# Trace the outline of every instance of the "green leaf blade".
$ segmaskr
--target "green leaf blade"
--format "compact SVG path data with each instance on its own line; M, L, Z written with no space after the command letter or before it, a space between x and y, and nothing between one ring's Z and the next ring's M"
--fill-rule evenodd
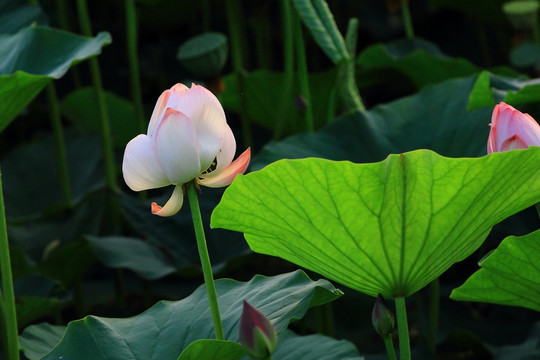
M265 254L277 256L314 271L349 287L373 296L381 293L387 297L411 295L440 275L454 263L462 260L480 246L493 225L540 200L540 170L537 165L540 161L540 149L533 147L523 152L501 153L474 159L457 159L445 158L424 149L399 155L391 155L384 161L372 164L355 164L348 162L334 162L320 159L282 160L268 166L262 170L238 178L227 190L212 216L212 226L243 232L252 250Z
M2 57L0 64L0 96L3 100L0 104L0 131L4 129L19 113L22 109L30 103L51 79L57 79L63 76L68 70L70 66L100 53L103 46L108 45L111 41L110 35L105 32L99 33L93 39L50 28L35 26L20 29L16 34L0 34L0 53Z
M89 360L160 359L158 360L177 359L183 350L195 341L202 339L213 339L214 335L206 291L204 284L187 298L179 301L162 301L143 313L132 318L119 319L91 316L70 323L60 343L42 359L58 359L61 355L65 359ZM216 280L216 287L226 340L239 341L239 320L241 316L243 299L248 301L259 309L273 324L278 333L284 331L291 320L302 318L309 307L328 301L334 300L343 294L326 280L311 281L301 270L292 273L269 277L257 276L248 282L243 283L228 279Z
M497 249L480 264L481 269L476 272L461 286L453 290L450 297L455 300L485 302L511 306L519 306L540 311L540 268L537 263L540 256L540 230L521 237L510 236L504 239Z
M236 342L224 340L206 339L200 339L202 340L197 340L190 344L182 353L177 360L214 360L218 359L237 360L241 358L245 353L245 352L240 344Z

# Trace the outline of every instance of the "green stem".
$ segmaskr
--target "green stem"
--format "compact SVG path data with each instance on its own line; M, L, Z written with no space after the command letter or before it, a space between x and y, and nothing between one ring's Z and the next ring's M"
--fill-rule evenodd
M284 58L283 62L284 76L284 81L277 112L277 117L273 137L276 141L280 139L283 131L283 127L287 118L291 118L286 113L287 105L291 103L293 97L292 93L292 89L294 77L294 55L292 14L291 9L290 0L282 0L282 4L281 9L282 13L283 45L283 54Z
M347 60L343 60L339 65L338 74L338 86L341 95L347 107L351 111L365 111L365 107L360 96L356 82L355 73L356 51L356 45L358 37L358 29L359 23L357 18L351 18L349 22L345 41L347 50L349 54L349 58Z
M409 333L407 319L406 306L404 297L396 297L395 299L397 323L398 327L400 360L410 360L411 358L410 350Z
M434 354L436 350L436 342L438 325L439 313L439 292L440 288L439 279L437 278L430 283L429 288L429 325L428 342L428 346Z
M4 306L3 301L3 295L1 291L0 292L0 349L2 349L2 353L6 359L8 355L7 350L8 350L7 343L8 342L7 337L7 330L5 318L4 314L5 314Z
M68 7L67 0L57 0L56 3L58 23L61 29L67 31L71 31L72 27L72 24L70 20L70 11ZM70 73L73 79L74 84L76 88L81 88L81 78L79 68L76 64L70 67Z
M315 313L317 333L321 334L326 336L333 337L334 333L333 312L332 303L328 303L323 305L322 305L315 308Z
M12 275L11 268L11 264L5 216L4 200L3 196L1 176L0 171L0 268L3 291L3 305L7 342L7 360L19 360L19 354L18 331L17 324L16 309Z
M128 55L130 80L131 86L131 97L135 107L135 113L138 123L140 133L145 133L145 128L144 113L142 103L141 89L139 71L138 53L137 48L137 20L135 4L135 0L125 0L126 24L127 49Z
M57 95L56 92L54 82L49 82L46 89L50 110L50 116L55 142L57 162L59 170L59 176L63 202L66 207L71 208L72 206L72 201L69 177L65 144L65 139L61 122L61 118Z
M109 188L114 191L119 190L116 181L113 144L110 127L110 123L103 89L99 64L96 58L92 56L89 60L92 81L94 86L100 120L100 127L102 147L104 161L106 181ZM83 35L90 37L93 36L87 8L86 0L77 0L78 17Z
M408 0L400 0L402 12L403 19L407 38L412 39L414 38L414 31L410 12L408 2Z
M385 346L386 350L389 360L396 360L396 356L394 347L391 334L386 336L384 336L383 339Z
M242 38L240 24L242 24L242 20L240 16L242 13L240 5L237 0L226 0L226 7L228 22L228 27L231 45L231 57L233 65L233 68L238 85L238 94L240 101L240 113L242 128L242 133L245 147L253 146L250 123L247 111L247 106L245 94L245 71L243 65L243 55Z
M208 252L200 210L196 190L195 184L187 184L188 196L192 217L196 238L198 250L200 257L209 303L213 321L215 334L217 340L224 340L224 335L221 320L217 297L213 276L210 260Z
M305 49L302 27L302 23L297 14L294 16L295 32L295 37L297 61L297 69L300 88L300 92L306 101L307 105L304 115L305 117L307 132L314 132L314 124L311 101L308 73Z
M338 90L337 89L339 85L337 83L336 85L330 89L326 119L327 124L331 123L334 120L336 112L337 106L337 94Z

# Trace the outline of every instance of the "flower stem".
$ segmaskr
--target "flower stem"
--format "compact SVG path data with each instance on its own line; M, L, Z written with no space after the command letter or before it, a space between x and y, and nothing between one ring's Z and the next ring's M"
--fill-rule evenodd
M65 144L65 139L61 122L61 118L55 86L53 82L50 82L47 86L46 90L50 109L50 117L55 141L56 153L62 197L64 205L69 208L72 207L72 201L70 183L68 170L67 159Z
M395 299L397 322L398 328L400 356L400 360L411 360L409 337L405 299L404 297L396 297Z
M311 100L307 64L302 27L302 23L298 15L296 13L294 16L295 32L294 30L296 47L298 77L300 85L300 92L306 101L307 105L304 113L306 124L307 132L314 132L314 124Z
M68 6L67 0L56 0L57 18L60 28L66 31L72 31L73 26L70 15L70 10L71 10ZM70 68L70 73L73 79L74 85L77 89L81 87L81 77L78 65L72 65Z
M89 60L92 81L94 86L100 120L100 126L102 149L104 158L106 181L109 188L114 191L119 190L116 181L114 158L114 153L108 113L103 89L99 64L96 58L92 56ZM88 13L86 0L77 0L77 7L80 26L83 34L89 37L93 36L89 17Z
M388 357L389 360L396 360L396 356L394 347L391 334L390 335L384 336L383 339Z
M292 93L292 89L294 77L294 54L293 33L292 14L290 0L282 0L281 12L282 16L283 42L283 60L284 80L277 111L277 117L273 135L274 140L278 140L281 138L285 121L287 117L286 111L288 106L291 102L293 97Z
M217 340L224 340L224 334L220 314L215 286L213 276L210 260L207 247L201 215L197 196L196 189L194 184L188 184L187 187L188 196L192 217L196 238L198 250L200 257L208 298L214 326L215 335Z
M414 36L414 31L410 12L408 2L408 0L400 0L402 12L403 19L406 33L408 39L413 39L415 35Z
M139 67L137 45L137 20L135 2L134 0L125 0L126 26L127 48L128 55L131 90L131 97L135 107L135 113L139 127L139 132L144 133L145 131L144 111L143 111L141 91L139 71Z
M242 128L242 133L245 147L253 146L250 122L247 111L247 106L245 94L245 71L243 65L243 51L241 29L242 20L239 15L242 14L241 7L238 0L227 0L225 5L227 14L228 28L231 45L231 57L234 71L238 85L238 94L240 101L240 113Z
M15 299L12 278L11 265L5 215L4 202L2 189L1 172L0 173L0 268L3 291L3 307L7 341L7 360L19 360L19 351L18 334Z
M365 111L365 107L360 96L356 82L355 74L356 58L356 45L358 37L358 31L359 23L357 18L350 18L345 41L347 50L349 54L349 59L340 63L338 67L338 87L345 104L350 111Z

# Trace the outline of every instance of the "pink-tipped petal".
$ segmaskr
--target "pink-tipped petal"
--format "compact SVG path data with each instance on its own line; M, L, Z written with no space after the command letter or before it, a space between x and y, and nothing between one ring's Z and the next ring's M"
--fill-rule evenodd
M157 157L165 174L172 184L183 184L195 178L201 171L199 159L197 135L193 126L189 118L181 112L168 108L157 130L155 140Z
M127 185L134 191L138 191L162 187L170 184L170 182L160 165L156 155L153 139L146 135L141 134L134 138L127 145L124 154L122 166L123 177Z
M230 185L236 176L245 172L249 164L250 160L250 148L249 148L243 153L222 172L216 176L212 177L201 178L197 181L202 185L215 188L222 187Z
M171 196L165 205L162 207L158 205L154 202L152 203L151 208L152 214L164 217L175 215L181 208L183 203L183 190L182 185L177 185L174 190Z
M178 83L168 90L164 91L158 100L154 108L149 124L147 134L153 137L159 125L163 118L166 108L173 107L171 108L176 109L179 99L185 91L189 90L184 84Z
M160 96L157 101L152 113L150 121L148 126L147 133L149 135L153 134L155 126L158 121L158 118L162 117L163 113L165 109L165 106L170 96L171 92L170 90L165 90Z
M196 130L198 138L199 146L200 166L203 171L207 169L212 163L216 157L229 128L227 124L225 114L221 105L216 97L208 90L201 86L193 85L190 89L183 94L178 103L178 110L185 114L191 121Z

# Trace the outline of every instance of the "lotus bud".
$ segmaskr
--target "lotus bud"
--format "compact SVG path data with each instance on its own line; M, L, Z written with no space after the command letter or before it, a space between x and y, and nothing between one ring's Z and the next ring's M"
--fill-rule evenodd
M384 300L381 294L379 293L374 305L372 315L372 322L373 326L377 332L379 334L383 337L389 336L391 334L394 327L394 318L393 314L390 310L386 305Z
M268 359L273 353L277 344L277 335L274 328L268 319L258 310L246 301L244 301L240 325L240 342L248 355L254 359Z
M530 146L540 146L540 126L530 115L522 113L511 106L502 102L495 106L492 116L491 124L491 128L488 140L487 149L488 154L495 152L500 152L518 149L526 149Z

